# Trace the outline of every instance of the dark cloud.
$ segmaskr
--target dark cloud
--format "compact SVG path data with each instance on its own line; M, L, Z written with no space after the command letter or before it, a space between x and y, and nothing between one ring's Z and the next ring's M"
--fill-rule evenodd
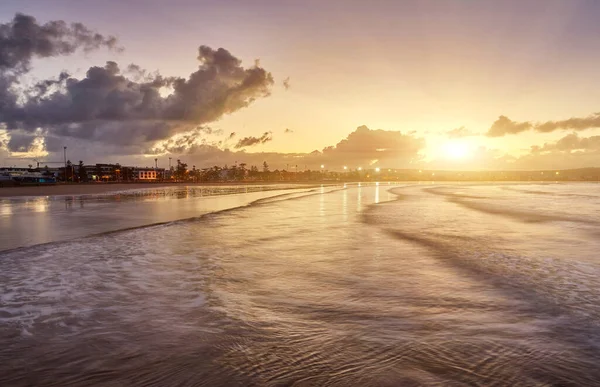
M104 36L89 29L80 23L67 24L63 21L51 21L45 24L39 24L34 17L18 13L10 22L0 25L0 71L8 71L22 73L29 70L32 57L44 58L71 54L80 48L87 52L101 47L116 48L116 37Z
M243 138L239 140L235 146L236 149L253 146L261 144L263 144L272 140L272 133L270 132L265 132L262 136L258 137L254 137L252 136Z
M600 113L595 113L587 117L574 117L566 120L552 121L548 121L541 123L537 123L533 124L529 122L522 122L520 123L512 121L505 116L501 116L492 126L487 133L487 136L492 137L499 137L508 134L515 134L532 129L538 132L546 133L558 130L569 130L580 131L595 128L600 128Z
M579 118L576 117L565 120L555 121L549 121L535 125L535 129L540 132L551 132L557 130L571 130L580 131L593 128L600 128L600 113L596 113L587 117Z
M29 133L12 133L9 140L6 145L8 150L12 152L27 152L32 149L33 142L38 137Z
M284 79L283 82L282 82L285 89L285 90L289 90L290 86L290 77L288 77Z
M448 137L452 139L479 135L476 133L474 133L464 127L460 127L448 131L444 133L448 136Z
M240 60L223 48L215 49L205 46L199 46L197 59L200 63L198 69L186 78L161 76L157 73L149 73L136 64L129 65L123 73L118 64L109 60L104 66L91 67L84 78L78 79L64 72L56 78L42 81L25 90L13 87L20 81L20 75L28 70L32 57L47 57L71 54L79 48L89 50L103 46L115 47L115 39L94 33L81 24L67 25L61 21L40 25L31 17L18 14L12 22L0 26L0 123L5 125L8 132L22 140L27 132L32 133L41 128L48 137L66 137L124 146L138 144L140 149L146 149L155 142L165 140L177 134L192 133L198 127L246 107L258 98L267 97L274 82L271 74L257 65L244 69ZM171 92L165 96L165 89Z
M40 24L31 16L17 13L11 22L0 24L0 124L7 123L7 117L20 108L18 101L20 96L15 90L21 76L29 71L32 59L37 58L45 58L60 55L68 55L80 49L87 52L101 47L116 48L116 38L96 33L79 23L67 24L63 21L52 21L45 24ZM68 78L68 74L62 72L56 80L46 80L33 85L30 90L25 90L25 95L32 100L38 100L39 96L46 93ZM27 141L25 134L16 134L11 147L22 149Z
M175 132L187 131L188 127L215 121L221 117L247 106L257 98L269 95L269 87L273 81L271 75L261 68L243 69L236 58L223 49L214 50L203 46L199 48L201 64L199 70L191 74L188 79L178 78L166 78L159 75L146 82L138 83L124 76L115 62L109 62L103 67L91 67L83 79L63 78L64 89L46 95L36 95L21 106L5 109L1 113L9 129L34 130L39 127L46 127L50 132L102 141L105 136L97 135L106 126L119 128L121 139L126 142L134 141L153 141L167 138ZM161 87L172 87L173 93L164 97L160 94ZM144 126L148 130L134 130Z
M294 133L294 131L288 128L287 127L284 131L285 134L289 134Z
M516 134L525 131L529 130L534 126L529 122L516 122L511 120L505 116L500 116L493 124L487 133L487 136L492 137L499 137L503 136L507 134Z

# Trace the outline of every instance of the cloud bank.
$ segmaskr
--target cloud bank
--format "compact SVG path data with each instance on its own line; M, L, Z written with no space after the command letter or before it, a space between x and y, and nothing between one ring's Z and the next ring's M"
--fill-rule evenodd
M516 122L511 120L505 116L501 116L496 120L488 131L486 136L493 137L500 137L509 134L516 134L533 129L538 132L545 133L552 132L558 130L568 130L581 131L596 128L600 128L600 113L595 113L585 117L574 117L569 119L556 121L548 121L539 123L523 122Z
M422 151L425 147L425 141L414 134L406 134L399 131L385 130L372 130L365 126L361 126L335 145L308 153L246 152L244 150L234 151L206 143L190 147L181 157L198 166L224 165L243 162L249 165L259 165L266 161L273 169L298 168L320 169L320 165L325 165L326 169L333 170L343 170L343 165L351 169L372 167L407 168L416 167L423 159ZM250 142L255 143L262 138L268 138L271 134L267 132L260 137L250 137Z

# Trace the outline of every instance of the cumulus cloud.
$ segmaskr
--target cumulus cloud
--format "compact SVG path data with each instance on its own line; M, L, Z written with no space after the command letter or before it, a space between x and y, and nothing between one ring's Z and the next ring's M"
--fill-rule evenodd
M113 38L94 33L81 24L67 25L61 21L40 25L31 17L18 14L11 23L0 25L0 121L14 137L12 148L19 147L35 137L33 133L42 127L45 136L89 140L106 144L129 146L137 144L140 152L158 141L163 141L177 134L195 132L197 128L248 106L257 99L270 95L270 89L274 82L271 74L257 65L245 69L239 59L223 48L215 49L205 46L199 46L197 58L199 62L198 70L186 77L166 77L156 73L150 73L133 63L123 72L116 62L110 61L103 66L92 66L83 78L77 79L64 72L54 79L45 80L23 91L14 87L23 73L29 70L32 57L46 57L71 54L79 48L90 50L105 46L113 48L117 42ZM166 96L160 93L165 89L173 91Z
M361 126L351 133L336 145L306 153L254 152L250 153L243 150L232 151L207 142L195 145L186 150L180 157L200 167L204 167L244 162L250 165L260 165L265 161L274 169L295 168L296 164L299 171L304 168L313 169L320 169L320 165L324 164L328 170L342 170L344 164L353 170L361 166L365 168L372 167L409 168L414 167L424 159L421 153L425 146L425 140L414 135L402 133L398 131L372 130L365 126ZM253 137L253 142L270 133L266 132L262 137Z
M245 137L239 140L235 146L236 149L253 146L261 144L263 144L272 140L272 133L270 132L265 132L262 136L258 137L248 136L250 137Z
M540 132L550 132L561 129L562 130L571 130L580 131L593 128L600 128L600 113L596 113L586 117L580 118L574 117L566 120L554 121L549 121L536 125L535 129Z
M35 58L44 58L71 54L80 49L87 51L95 50L101 47L116 48L117 41L115 37L102 35L89 29L81 23L68 24L63 21L51 21L45 24L39 24L35 18L31 16L17 13L11 22L0 24L0 71L8 71L21 73L29 71L31 60Z
M585 117L574 117L565 120L549 121L539 123L523 122L516 122L511 120L504 116L502 116L496 121L494 123L487 133L487 136L492 137L499 137L508 134L515 134L532 129L538 132L546 133L558 130L568 130L581 131L596 128L600 128L600 113L595 113Z
M485 165L485 169L522 170L543 170L580 168L596 166L600 161L600 136L581 137L575 132L567 135L554 142L546 143L542 145L536 145L531 147L528 153L515 157L510 157L498 151L486 159L482 159L478 164ZM466 164L467 169L472 164Z
M534 126L529 122L516 122L511 120L507 117L502 115L495 121L487 133L487 136L492 137L499 137L503 136L507 134L515 134L529 130Z
M376 130L372 130L363 125L359 127L353 132L349 134L347 138L340 141L336 146L325 148L323 152L332 152L346 154L369 154L376 155L380 158L386 158L387 156L406 155L413 155L425 146L424 140L414 137L414 134L404 134L400 131Z
M20 108L19 102L20 96L16 91L21 77L30 71L33 58L46 58L61 55L69 55L80 49L86 52L103 47L111 49L118 49L116 37L102 35L91 30L79 23L68 24L63 21L53 21L40 25L34 17L18 13L11 21L0 25L0 123L6 130L15 129L7 126L10 117L14 111ZM33 100L39 100L40 96L46 93L68 78L68 74L63 72L54 80L41 81L32 86L30 90L25 90L25 95ZM24 133L14 133L9 137L15 137L4 146L13 150L31 147L38 136ZM38 128L34 128L29 132L33 132Z
M458 128L453 129L446 132L445 133L448 137L449 138L453 139L466 137L479 135L476 133L472 132L463 126Z
M582 151L600 151L600 136L580 137L577 133L573 132L565 136L553 143L546 143L542 146L532 146L531 151L533 153L537 153L557 151L563 152Z
M214 130L207 126L199 126L189 131L175 134L167 139L159 141L150 148L145 150L144 154L158 155L162 154L171 153L180 154L185 152L195 145L208 144L215 146L219 146L217 141L211 141L208 136L215 134L221 134L220 130Z
M399 131L383 130L379 129L373 130L363 125L358 128L334 146L329 146L320 151L315 151L306 156L309 165L325 164L329 168L340 168L345 165L354 168L361 166L408 167L421 161L423 157L420 152L425 148L425 140L413 134L405 134Z
M103 67L91 67L83 79L68 78L62 77L63 89L47 94L37 94L21 106L1 109L2 117L9 129L34 130L39 127L44 127L56 134L109 142L113 134L108 128L118 127L121 141L128 143L132 141L153 141L166 138L177 132L188 130L190 125L198 125L215 121L223 116L247 106L257 98L269 95L269 87L273 82L270 74L260 68L244 69L236 58L223 48L215 50L202 45L199 50L200 68L186 79L181 78L157 76L146 82L138 83L129 79L122 74L116 62L109 62ZM172 87L173 93L163 98L159 92L162 87Z

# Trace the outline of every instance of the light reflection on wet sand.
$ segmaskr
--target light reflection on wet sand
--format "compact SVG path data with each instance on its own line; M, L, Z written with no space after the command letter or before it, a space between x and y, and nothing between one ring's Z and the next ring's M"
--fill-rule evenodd
M304 192L315 188L289 185L269 186L192 187L171 187L117 192L112 194L97 195L21 198L0 200L0 251L38 244L77 238L93 234L179 220L203 215L207 213L245 205L255 200L286 193L293 189Z

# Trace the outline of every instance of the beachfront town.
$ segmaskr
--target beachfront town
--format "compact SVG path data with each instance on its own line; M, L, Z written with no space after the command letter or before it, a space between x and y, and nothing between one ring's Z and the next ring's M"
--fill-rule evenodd
M62 183L119 183L185 182L190 183L219 182L328 181L587 181L600 182L600 168L589 168L565 170L525 171L443 171L381 168L377 167L365 169L359 167L351 169L346 166L328 169L324 164L314 169L299 170L297 166L287 166L281 169L272 169L265 161L260 167L243 163L230 166L204 168L188 167L187 163L177 160L176 164L168 168L125 166L118 164L101 163L97 164L85 164L81 161L76 164L67 161L64 165L56 167L31 165L27 168L12 166L0 167L0 186L53 184Z
M0 185L54 184L58 183L123 182L149 183L156 182L229 182L280 181L302 181L339 180L343 174L326 170L322 165L320 170L307 170L299 171L296 165L293 171L282 169L271 170L265 161L260 167L254 166L249 167L244 163L221 167L217 166L199 169L194 166L189 169L187 164L177 160L177 164L168 168L125 166L105 163L88 165L80 161L77 165L67 161L64 166L55 167L41 166L25 168L13 166L9 167L0 167ZM355 174L347 173L346 178L360 179L362 167L361 171L357 170ZM362 177L367 177L368 173L363 173Z

